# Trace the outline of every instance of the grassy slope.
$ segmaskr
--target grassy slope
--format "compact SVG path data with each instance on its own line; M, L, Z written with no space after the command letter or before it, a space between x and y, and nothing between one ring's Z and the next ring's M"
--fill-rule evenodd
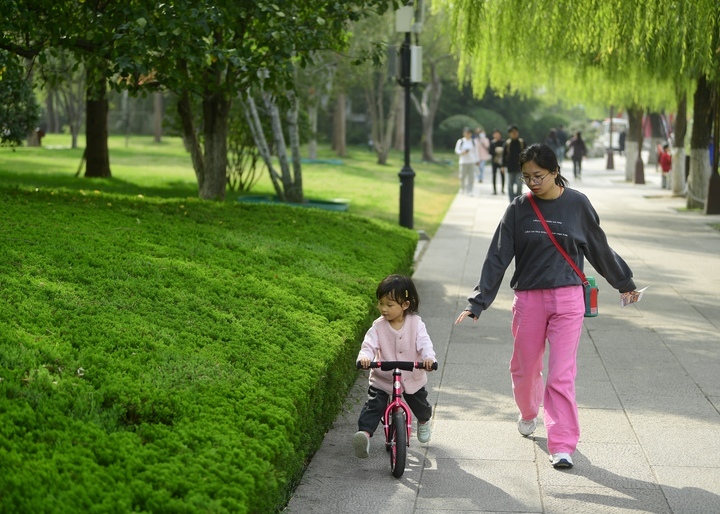
M5 300L0 307L1 435L0 510L15 510L24 505L34 511L73 512L104 503L103 511L222 511L272 510L333 417L350 379L350 363L372 304L371 291L382 275L409 267L416 238L413 232L348 215L285 207L220 205L195 201L128 199L118 196L16 191L0 189L3 217L0 292ZM393 240L397 252L387 255L386 241ZM327 389L322 379L329 375L338 381Z
M81 151L32 149L0 152L0 382L0 511L95 512L269 512L279 506L335 415L349 383L355 378L351 365L361 335L372 314L374 284L387 273L410 268L416 233L358 216L286 207L207 203L196 200L192 172L182 167L185 156L171 144L130 151L112 148L114 179L89 181L72 177ZM389 219L387 200L375 190L386 188L386 198L397 194L396 172L383 175L359 163L347 181L374 194L354 192L353 208ZM324 185L338 170L319 170ZM316 188L318 197L331 190Z

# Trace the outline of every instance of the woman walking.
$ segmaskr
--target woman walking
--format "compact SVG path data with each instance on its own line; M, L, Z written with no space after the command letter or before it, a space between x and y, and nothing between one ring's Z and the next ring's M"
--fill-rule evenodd
M547 435L547 445L553 468L568 468L573 466L572 455L576 448L580 433L575 395L576 357L582 330L585 308L581 279L555 246L540 221L527 195L520 195L509 205L495 233L483 265L479 282L470 297L467 307L456 319L456 325L468 317L476 320L494 301L509 263L515 259L515 269L510 285L516 292L513 304L512 332L514 343L510 367L514 398L520 413L517 426L522 436L530 436L535 430L541 403ZM520 157L522 180L530 189L534 200L558 242L578 267L582 270L584 257L624 297L636 295L632 272L624 260L610 248L593 206L585 195L568 187L568 181L561 175L555 151L545 144L535 144L524 150ZM547 381L544 385L542 374L546 341L549 349Z

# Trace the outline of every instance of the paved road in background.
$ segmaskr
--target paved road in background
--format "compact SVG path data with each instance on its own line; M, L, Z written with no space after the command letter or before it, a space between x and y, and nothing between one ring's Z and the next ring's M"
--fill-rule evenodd
M390 475L389 461L380 437L374 437L369 459L354 458L351 442L368 381L361 373L343 409L306 471L286 510L288 514L386 513L390 514L508 512L531 513L720 513L720 233L709 226L720 218L682 210L686 202L660 187L660 178L653 165L646 167L646 185L625 183L624 158L615 156L615 171L605 169L605 159L587 159L582 181L571 181L571 186L585 193L595 206L612 247L631 265L639 288L650 286L640 304L620 309L618 294L600 277L600 317L586 319L578 357L577 393L582 431L572 470L555 470L550 466L542 423L532 438L522 438L516 430L517 411L513 401L508 368L512 343L510 331L512 292L508 285L512 264L496 301L477 323L452 324L477 280L488 245L508 201L505 195L492 196L489 183L477 184L475 197L457 196L436 235L421 252L414 276L421 297L421 310L442 367L429 378L430 401L435 406L432 441L422 445L413 436L404 477L396 479ZM564 173L571 177L571 164L564 162Z

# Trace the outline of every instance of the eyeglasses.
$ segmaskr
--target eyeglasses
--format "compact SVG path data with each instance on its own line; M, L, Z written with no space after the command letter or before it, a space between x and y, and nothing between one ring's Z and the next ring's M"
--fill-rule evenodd
M540 185L546 177L552 173L553 172L548 172L548 173L541 177L521 176L519 179L520 182L525 184L529 186L532 185Z

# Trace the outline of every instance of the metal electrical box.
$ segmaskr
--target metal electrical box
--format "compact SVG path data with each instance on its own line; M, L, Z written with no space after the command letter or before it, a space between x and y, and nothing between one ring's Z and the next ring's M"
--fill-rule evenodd
M422 82L422 73L423 69L422 62L422 46L411 46L410 63L410 81L413 83L418 83Z
M414 9L412 5L406 5L396 10L396 15L395 19L396 23L396 32L406 33L411 31L413 25Z

